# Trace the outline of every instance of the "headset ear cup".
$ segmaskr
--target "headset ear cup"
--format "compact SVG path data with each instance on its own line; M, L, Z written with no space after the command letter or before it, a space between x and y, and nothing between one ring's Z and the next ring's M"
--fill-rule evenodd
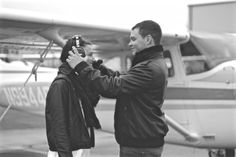
M76 35L71 38L74 40L75 44L74 46L77 48L78 52L81 56L81 57L85 57L86 56L84 48L81 47L81 43L82 45L81 41L82 39L80 35Z
M86 55L85 54L85 50L81 47L77 47L78 53L82 56L80 57L85 57Z

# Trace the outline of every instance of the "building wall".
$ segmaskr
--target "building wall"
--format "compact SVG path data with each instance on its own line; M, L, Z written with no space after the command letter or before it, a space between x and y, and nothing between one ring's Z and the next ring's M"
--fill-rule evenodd
M203 4L189 5L189 30L203 31L212 32L236 33L236 1L230 1L226 2L222 2L212 3Z

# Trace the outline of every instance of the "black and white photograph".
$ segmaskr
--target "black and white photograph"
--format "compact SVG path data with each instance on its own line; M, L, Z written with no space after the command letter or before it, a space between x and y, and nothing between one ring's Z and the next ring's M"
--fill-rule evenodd
M122 0L116 1L106 0L0 0L0 157L235 157L236 143L236 0L135 0Z

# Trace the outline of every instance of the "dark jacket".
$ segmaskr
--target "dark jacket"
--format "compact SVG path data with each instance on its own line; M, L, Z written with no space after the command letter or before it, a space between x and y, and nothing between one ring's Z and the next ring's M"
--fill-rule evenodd
M58 75L57 76L52 83L49 89L46 99L46 108L45 112L46 120L46 125L47 137L50 151L67 152L84 148L90 148L94 146L94 140L93 127L100 128L99 122L95 114L94 105L99 101L99 96L90 90L90 88L85 84L82 85L81 81L69 67L67 64L62 64L59 69ZM91 133L89 137L88 128L90 128Z
M110 70L106 70L101 65L100 70L93 70L89 65L84 62L82 62L76 66L75 70L83 77L89 78L93 83L96 88L104 97L117 98L115 112L115 136L117 141L121 146L138 147L158 147L164 145L164 137L168 131L168 128L164 116L164 114L161 109L164 100L167 83L168 71L163 55L163 48L159 45L144 50L136 54L132 62L132 67L126 74L122 75L115 73L112 74ZM107 73L107 75L103 74Z

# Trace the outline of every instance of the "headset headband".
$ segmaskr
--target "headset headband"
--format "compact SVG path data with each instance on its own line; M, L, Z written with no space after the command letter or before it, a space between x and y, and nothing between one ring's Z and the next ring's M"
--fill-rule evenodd
M80 40L81 36L80 35L77 35L73 36L73 39L75 39L76 46L77 48L80 47Z

